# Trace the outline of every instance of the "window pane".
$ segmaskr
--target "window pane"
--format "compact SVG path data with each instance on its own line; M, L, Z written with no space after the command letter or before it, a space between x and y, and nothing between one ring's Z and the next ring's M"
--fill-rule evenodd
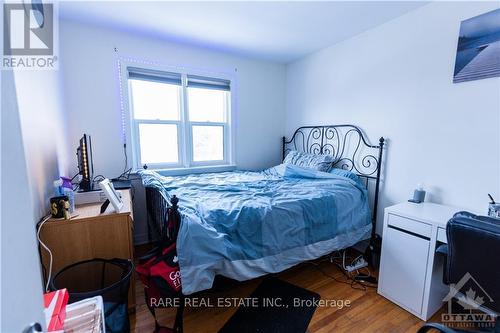
M130 81L132 102L134 118L137 119L158 120L179 120L179 107L180 103L179 98L179 92L180 86L169 84L150 81L138 80L131 79Z
M226 112L225 107L225 103L226 97L229 92L220 90L197 88L188 88L188 96L189 118L191 121L208 122L226 122L225 116Z
M178 146L177 125L171 124L139 124L139 138L140 142L141 164L158 163L178 163Z
M193 148L193 161L216 161L224 159L224 130L223 126L192 126Z

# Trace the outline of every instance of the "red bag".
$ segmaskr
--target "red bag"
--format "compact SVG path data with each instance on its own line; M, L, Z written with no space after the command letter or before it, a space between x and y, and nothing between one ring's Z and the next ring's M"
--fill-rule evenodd
M136 270L141 280L146 287L151 287L151 285L156 283L159 288L166 295L179 292L181 289L180 269L179 268L176 250L176 244L174 243L163 249L155 249L148 255L139 261L146 261L139 264L136 268ZM169 287L165 286L165 282L168 283Z
M145 256L139 259L139 265L136 266L136 271L145 287L145 297L148 308L155 318L156 327L155 332L182 332L182 317L184 302L181 290L182 288L180 272L176 250L176 244L173 243L167 246L161 246L154 249ZM179 305L173 329L160 326L156 320L154 309L160 307L166 307L175 303ZM164 300L172 299L178 298L177 302L172 301L168 303Z

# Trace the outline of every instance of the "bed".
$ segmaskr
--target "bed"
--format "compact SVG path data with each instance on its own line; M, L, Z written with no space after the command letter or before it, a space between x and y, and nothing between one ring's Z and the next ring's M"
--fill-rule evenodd
M299 263L317 258L337 250L344 249L373 236L380 182L382 155L384 141L382 137L377 146L368 144L360 129L351 125L334 125L330 126L308 126L297 129L289 140L283 138L283 160L290 151L299 151L317 155L330 155L334 172L317 171L291 164L283 164L258 172L240 171L169 177L164 177L153 171L144 170L140 172L146 193L149 226L155 236L176 240L182 280L182 290L185 295L211 288L216 274L242 281L271 273L280 272Z

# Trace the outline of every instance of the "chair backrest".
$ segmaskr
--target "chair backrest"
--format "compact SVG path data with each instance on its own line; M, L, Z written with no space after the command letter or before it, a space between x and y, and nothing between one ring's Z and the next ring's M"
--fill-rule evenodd
M459 288L464 288L466 292L470 289L476 293L474 297L483 297L483 306L500 314L500 220L482 216L477 216L470 213L462 212L457 214L447 223L447 233L449 252L445 274L449 284L454 284Z

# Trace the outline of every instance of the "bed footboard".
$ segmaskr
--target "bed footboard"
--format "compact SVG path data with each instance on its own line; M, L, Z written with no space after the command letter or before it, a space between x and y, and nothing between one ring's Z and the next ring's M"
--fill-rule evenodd
M149 242L160 241L175 241L180 227L181 219L178 209L178 204L179 200L174 194L171 198L163 191L155 186L145 186L146 196L147 215L148 227L148 238Z

